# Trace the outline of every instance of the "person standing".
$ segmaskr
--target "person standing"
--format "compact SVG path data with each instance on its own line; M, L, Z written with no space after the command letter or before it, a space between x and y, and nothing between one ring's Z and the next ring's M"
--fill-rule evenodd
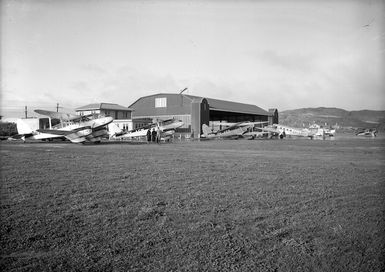
M151 141L151 129L148 129L147 132L147 142L150 143Z
M155 129L154 127L151 134L152 138L152 142L156 142L157 131L156 133Z
M158 144L160 143L161 135L159 126L157 126L156 135L156 140Z

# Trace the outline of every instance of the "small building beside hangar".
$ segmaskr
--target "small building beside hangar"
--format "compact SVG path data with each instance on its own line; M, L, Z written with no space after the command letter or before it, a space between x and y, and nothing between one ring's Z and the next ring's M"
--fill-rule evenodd
M89 104L75 109L76 113L80 115L97 114L113 117L114 119L113 123L117 125L120 129L125 130L129 130L133 129L132 116L132 109L127 107L122 106L117 104L109 103L92 103L94 104Z
M278 124L279 122L278 114L278 110L276 109L270 109L268 110L269 114L269 124Z
M128 107L132 110L132 115L133 123L144 122L145 120L152 121L159 119L169 119L174 118L184 122L184 126L178 129L177 132L182 133L190 133L197 139L202 133L202 123L213 127L213 121L220 122L239 122L250 121L254 122L263 121L272 121L273 119L271 115L275 113L278 115L277 111L268 112L255 105L228 101L183 94L162 93L141 97Z

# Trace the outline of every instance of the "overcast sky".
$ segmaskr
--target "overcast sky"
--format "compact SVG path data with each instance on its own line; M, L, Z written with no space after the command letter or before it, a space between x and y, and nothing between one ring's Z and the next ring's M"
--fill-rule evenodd
M1 0L1 113L6 117L22 117L24 105L54 110L58 102L65 110L97 102L110 102L128 106L140 97L161 92L176 93L188 86L188 94L254 104L265 109L272 108L283 110L307 107L337 107L349 110L371 109L376 110L385 110L385 8L384 1L230 1L179 1L68 0L64 1L54 0Z

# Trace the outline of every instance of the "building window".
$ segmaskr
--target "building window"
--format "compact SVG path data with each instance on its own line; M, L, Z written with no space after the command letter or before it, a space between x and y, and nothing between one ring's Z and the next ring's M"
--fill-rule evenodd
M167 98L155 98L155 108L166 107L167 107Z

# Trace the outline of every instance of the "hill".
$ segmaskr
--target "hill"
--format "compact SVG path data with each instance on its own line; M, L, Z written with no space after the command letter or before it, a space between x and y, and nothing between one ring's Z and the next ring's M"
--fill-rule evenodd
M385 131L385 111L364 110L356 111L347 111L343 109L320 107L318 108L304 108L279 112L279 123L295 127L308 127L309 125L316 124L323 126L331 126L339 128L372 128L376 127L378 130Z

